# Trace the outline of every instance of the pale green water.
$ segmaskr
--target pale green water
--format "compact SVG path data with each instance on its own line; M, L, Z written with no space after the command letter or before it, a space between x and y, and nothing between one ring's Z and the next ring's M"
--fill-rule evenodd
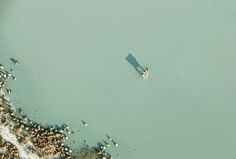
M13 91L12 97L14 102L19 104L31 116L41 123L68 123L72 130L81 132L70 136L73 140L80 141L86 138L91 146L102 139L106 139L105 134L109 134L119 143L119 147L111 150L112 154L118 154L125 159L141 159L145 158L156 159L236 159L236 101L235 97L236 65L236 30L236 0L178 0L147 0L143 1L127 0L102 0L98 1L82 0L42 0L38 1L28 0L0 0L0 54L5 62L12 56L19 59L21 63L17 69L17 81L11 84ZM136 76L135 72L125 59L130 51L141 64L150 67L152 77L145 82ZM87 121L89 126L85 128L81 124L80 119Z

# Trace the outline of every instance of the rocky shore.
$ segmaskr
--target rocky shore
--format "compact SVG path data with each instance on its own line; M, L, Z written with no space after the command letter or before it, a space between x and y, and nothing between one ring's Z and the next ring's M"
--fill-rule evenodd
M9 80L16 80L15 76L13 76L14 70L12 69L9 71L5 69L4 65L0 64L0 159L112 159L111 155L106 151L106 145L101 145L90 147L87 145L81 147L76 150L72 150L70 147L65 145L65 141L67 140L70 133L69 129L67 125L57 126L49 126L45 127L34 121L28 118L21 109L17 109L11 102L10 98L5 94L10 94L11 90L7 88L7 84ZM11 57L11 61L13 65L18 65L18 61Z

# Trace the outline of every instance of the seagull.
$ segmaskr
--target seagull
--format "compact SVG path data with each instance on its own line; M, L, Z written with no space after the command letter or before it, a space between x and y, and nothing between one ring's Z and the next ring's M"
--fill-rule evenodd
M0 65L0 70L3 70L4 68L4 67L1 63Z
M14 58L10 58L11 62L15 65L18 65L18 60L17 60Z
M89 125L83 120L81 120L82 124L87 127Z
M6 89L7 93L10 94L11 93L11 89Z

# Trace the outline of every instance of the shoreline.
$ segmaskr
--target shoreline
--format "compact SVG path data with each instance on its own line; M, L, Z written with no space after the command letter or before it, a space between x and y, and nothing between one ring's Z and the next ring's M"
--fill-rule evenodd
M64 124L60 126L55 125L51 126L43 126L32 120L28 118L20 108L18 110L11 102L10 98L6 94L11 92L6 87L9 80L16 80L15 76L14 76L6 70L2 64L0 64L0 129L0 159L92 159L110 159L114 158L106 151L106 146L102 145L91 147L84 145L74 151L68 146L65 143L70 133L68 126ZM14 61L15 66L19 61Z
M46 158L50 159L51 158L56 158L58 157L68 159L72 158L71 154L72 150L68 147L64 145L64 141L66 140L68 131L66 127L58 127L60 128L52 127L43 127L39 124L27 118L27 116L23 114L14 108L10 103L10 101L6 100L4 94L3 97L0 97L0 129L1 141L2 145L0 149L1 156L5 157L6 156L10 158L30 158L35 159ZM12 149L16 150L12 154Z

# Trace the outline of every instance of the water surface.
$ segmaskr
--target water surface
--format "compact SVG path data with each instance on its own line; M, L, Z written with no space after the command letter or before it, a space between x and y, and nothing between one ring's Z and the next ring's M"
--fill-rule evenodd
M92 1L88 0L52 0L48 1L44 0L36 1L30 0L12 1L0 0L0 56L5 62L11 57L15 57L21 62L17 70L17 81L11 84L13 91L12 97L14 102L23 108L33 118L41 123L67 123L74 132L70 139L76 141L75 146L80 145L85 138L91 146L106 138L107 133L119 143L119 148L113 148L111 152L114 156L118 154L123 158L153 158L172 159L176 158L187 159L191 158L198 159L220 158L235 159L236 140L235 135L236 130L235 85L236 76L235 71L236 65L235 61L236 23L235 1L187 0L174 1L170 0L148 0L144 1L124 0L117 1L111 0ZM147 80L142 80L125 58L131 52L142 66L151 68L151 77ZM87 127L82 126L81 119L88 123Z

